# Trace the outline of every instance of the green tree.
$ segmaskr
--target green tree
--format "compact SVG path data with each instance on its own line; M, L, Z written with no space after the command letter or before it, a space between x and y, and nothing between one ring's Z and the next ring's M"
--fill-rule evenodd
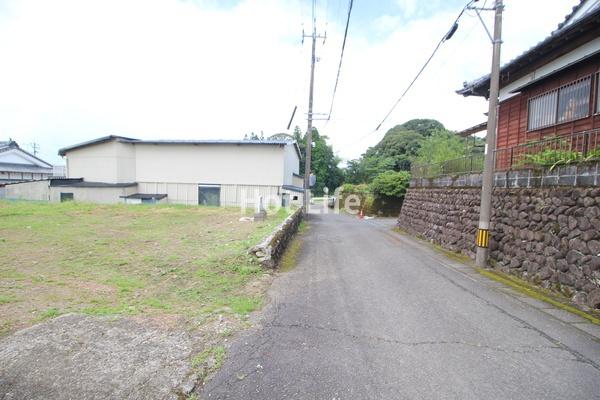
M360 159L355 159L347 162L346 166L343 171L344 175L344 182L350 184L358 184L364 181L364 172L362 164Z
M419 163L437 163L452 159L459 158L469 154L472 146L467 140L458 136L454 133L447 131L439 131L426 138L421 144L421 146L414 160Z
M312 190L315 195L319 196L323 194L323 188L327 187L332 191L343 183L344 176L343 172L338 166L341 160L335 155L332 146L327 143L328 137L319 133L317 129L313 129L313 133L312 137L313 143L311 158L312 159L311 168L313 173L316 177L316 183ZM299 127L295 127L293 135L300 148L303 159L305 159L306 149L306 138ZM304 175L305 167L304 162L301 162L300 173Z
M376 176L370 186L371 191L376 195L392 197L403 197L410 182L410 173L406 171L386 171Z
M443 125L436 120L424 119L415 119L396 126L387 131L381 141L374 146L369 148L359 159L348 163L348 167L345 173L347 181L351 183L363 183L370 182L378 175L386 171L409 171L411 166L411 161L415 158L424 139L438 130L444 130Z
M381 141L374 146L369 148L359 159L350 161L344 171L346 182L355 184L372 182L377 176L387 171L410 171L412 162L432 162L454 158L482 150L480 139L473 140L461 138L449 131L438 121L431 119L412 119L387 131Z
M400 125L403 129L408 130L414 131L424 136L429 136L438 131L445 130L445 126L438 121L433 119L412 119Z

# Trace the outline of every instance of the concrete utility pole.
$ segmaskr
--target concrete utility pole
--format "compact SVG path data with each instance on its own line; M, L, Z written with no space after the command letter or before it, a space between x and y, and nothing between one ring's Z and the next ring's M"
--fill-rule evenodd
M39 147L40 148L38 143L34 142L33 141L30 145L32 149L33 155L36 157L39 151Z
M310 202L310 198L309 194L310 186L311 164L313 119L313 105L314 83L314 77L316 58L316 41L319 37L325 39L326 36L317 35L316 28L316 0L313 0L312 5L312 33L309 35L303 35L303 37L310 37L312 40L311 63L310 83L308 107L308 118L306 138L305 170L304 181L304 196L305 214L308 214Z
M503 0L495 0L495 19L494 26L492 68L490 78L489 106L488 113L485 159L483 175L480 209L480 216L476 238L477 251L476 254L476 266L483 268L487 267L487 263L489 255L489 229L491 216L493 183L495 164L495 154L497 119L497 114L499 90L500 59L501 43L501 32L503 5Z

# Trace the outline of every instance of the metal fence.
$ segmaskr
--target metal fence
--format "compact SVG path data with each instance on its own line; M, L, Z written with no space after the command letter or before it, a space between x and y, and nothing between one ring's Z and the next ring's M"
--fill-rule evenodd
M497 149L495 153L495 170L500 171L541 167L553 167L559 165L567 165L572 163L596 160L600 158L600 129L574 133L570 135L554 137L506 148Z
M443 162L426 164L413 164L411 167L411 174L412 178L432 178L447 175L454 175L474 173L478 173L483 170L484 160L484 154L481 153L449 160Z
M600 160L600 129L592 130L574 133L570 135L554 137L506 148L496 149L495 154L495 171L503 171L534 168L553 168L559 165L567 165L582 162ZM483 172L484 154L471 155L438 163L422 164L412 164L411 169L412 178L434 178L442 176L478 173Z

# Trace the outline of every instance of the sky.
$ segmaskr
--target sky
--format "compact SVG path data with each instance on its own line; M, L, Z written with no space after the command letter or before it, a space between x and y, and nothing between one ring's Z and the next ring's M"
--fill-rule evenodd
M145 139L241 139L252 131L259 134L291 133L295 124L306 130L310 60L310 39L302 40L302 31L311 32L311 0L0 0L0 140L14 139L27 151L33 141L39 145L39 156L54 164L65 164L57 154L59 148L110 134ZM435 118L451 130L460 130L484 121L487 104L483 98L465 98L454 93L466 81L476 79L490 71L492 45L473 11L462 16L457 33L441 47L432 62L378 132L374 130L452 24L467 0L355 0L337 94L330 121L314 121L320 133L328 136L335 152L344 160L356 158L380 140L389 128L413 118ZM580 0L505 0L502 57L503 64L549 35ZM317 42L314 113L327 113L330 108L348 7L348 0L317 0L317 32L328 37ZM299 107L290 130L286 127L295 106ZM491 31L492 11L483 15Z

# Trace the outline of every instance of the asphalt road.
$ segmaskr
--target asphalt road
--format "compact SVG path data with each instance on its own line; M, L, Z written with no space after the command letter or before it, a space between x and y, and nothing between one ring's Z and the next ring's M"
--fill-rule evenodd
M348 215L312 215L297 268L276 278L270 291L271 301L262 314L260 326L237 339L229 351L223 368L206 386L202 394L205 399L565 399L600 399L600 340L581 329L595 332L598 327L586 324L576 316L553 309L539 301L518 296L502 286L479 275L469 267L443 257L418 241L391 231L392 220L361 221Z

